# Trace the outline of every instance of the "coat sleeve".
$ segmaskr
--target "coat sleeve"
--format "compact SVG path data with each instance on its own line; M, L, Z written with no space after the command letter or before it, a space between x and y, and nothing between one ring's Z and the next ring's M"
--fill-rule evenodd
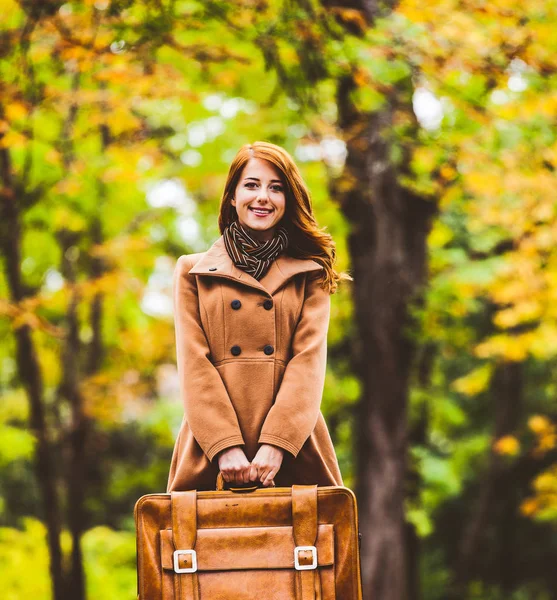
M330 314L330 293L321 287L321 276L308 275L306 279L305 297L299 320L292 339L292 357L288 363L274 403L267 415L262 427L258 442L276 445L296 456L316 425L320 409L325 377L327 353L327 336Z
M173 279L173 290L177 364L181 396L184 404L185 416L193 435L207 457L211 462L219 451L230 447L245 444L235 411L219 373L210 360L210 350L207 338L201 322L196 276L188 273L192 266L190 257L185 255L178 258Z

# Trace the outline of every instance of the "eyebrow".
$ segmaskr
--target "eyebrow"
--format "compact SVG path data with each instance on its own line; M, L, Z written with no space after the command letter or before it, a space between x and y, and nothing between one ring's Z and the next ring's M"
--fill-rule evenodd
M259 182L260 180L259 178L253 177L247 177L243 179L246 180L254 180ZM283 183L278 179L269 180L272 182L270 183L275 183L275 182L279 183Z

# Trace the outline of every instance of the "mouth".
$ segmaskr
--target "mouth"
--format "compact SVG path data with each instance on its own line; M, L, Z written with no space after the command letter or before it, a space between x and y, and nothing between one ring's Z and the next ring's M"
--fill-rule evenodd
M274 209L267 209L261 208L249 207L249 210L253 212L256 216L264 217L272 213Z

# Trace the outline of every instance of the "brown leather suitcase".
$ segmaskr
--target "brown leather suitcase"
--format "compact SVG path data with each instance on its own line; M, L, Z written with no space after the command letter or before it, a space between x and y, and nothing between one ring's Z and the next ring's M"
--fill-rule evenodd
M356 500L354 494L346 487L294 486L290 488L234 488L230 490L173 492L169 494L150 494L139 498L134 510L137 538L138 599L146 600L362 600Z

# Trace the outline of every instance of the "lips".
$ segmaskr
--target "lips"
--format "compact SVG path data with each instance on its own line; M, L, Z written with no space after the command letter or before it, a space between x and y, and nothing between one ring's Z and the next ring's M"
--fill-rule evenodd
M274 211L271 209L254 208L250 207L249 210L250 210L255 214L258 216L266 216L272 212Z

